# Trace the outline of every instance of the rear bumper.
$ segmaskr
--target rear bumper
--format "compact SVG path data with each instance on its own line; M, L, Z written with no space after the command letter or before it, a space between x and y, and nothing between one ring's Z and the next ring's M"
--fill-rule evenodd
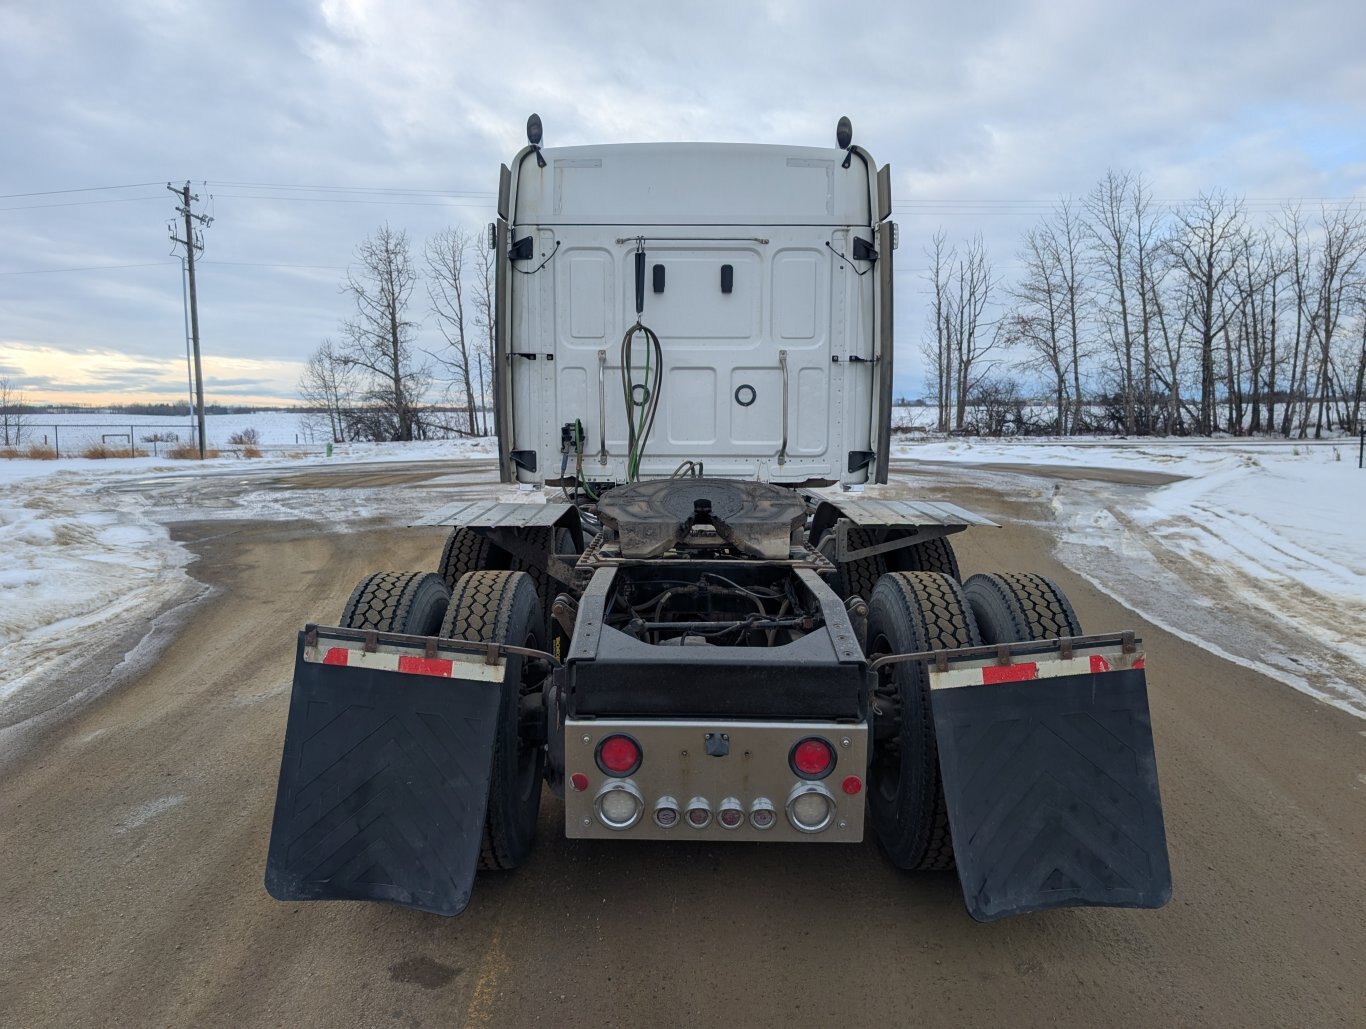
M566 835L571 838L799 842L859 842L863 836L868 734L866 724L857 722L652 720L637 719L567 719L565 726L566 772ZM601 770L595 755L602 740L617 733L630 736L641 748L640 766L628 776L614 777ZM811 736L826 740L834 751L834 766L821 779L803 779L789 763L793 746ZM630 827L615 829L606 825L596 803L604 790L615 786L635 793L641 802L641 815ZM830 805L829 823L817 831L801 831L787 810L795 792L824 794ZM687 808L700 798L713 815L705 826L695 827L686 818ZM654 817L658 806L674 801L679 817L667 827ZM744 816L736 828L725 828L719 816L722 808L737 806ZM758 828L753 812L767 808L775 813L770 828ZM581 790L573 788L575 776L582 776L587 785Z

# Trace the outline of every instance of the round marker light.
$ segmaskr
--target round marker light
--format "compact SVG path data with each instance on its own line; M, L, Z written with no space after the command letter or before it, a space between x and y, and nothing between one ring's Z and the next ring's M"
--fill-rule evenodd
M771 828L776 821L776 812L772 803L767 798L758 798L751 805L750 819L752 827L759 830L765 830Z
M686 816L688 822L693 828L700 829L705 828L711 823L712 813L710 805L704 798L696 797L690 801Z
M596 754L597 764L602 771L609 775L621 777L633 774L641 764L642 754L638 743L628 735L616 734L605 738L599 743Z
M588 789L589 783L588 777L582 773L573 773L570 778L570 784L572 789L577 792L582 792Z
M665 796L660 798L656 803L653 816L656 824L665 829L671 828L678 823L680 815L677 803L672 797Z
M842 783L842 788L844 793L851 796L859 794L863 786L862 780L857 776L852 775L845 778Z
M643 812L643 803L640 793L633 784L628 781L617 780L606 783L598 793L595 799L595 807L600 821L609 829L618 830L629 829L638 822Z
M833 796L818 782L799 783L790 794L786 807L788 818L792 825L801 832L812 833L820 832L828 827L834 819L835 806Z
M724 829L737 829L744 823L745 817L744 812L738 800L734 798L727 798L721 802L716 819Z
M835 750L829 742L819 737L809 737L797 742L792 749L789 760L793 772L803 779L812 780L821 779L829 775L835 765Z

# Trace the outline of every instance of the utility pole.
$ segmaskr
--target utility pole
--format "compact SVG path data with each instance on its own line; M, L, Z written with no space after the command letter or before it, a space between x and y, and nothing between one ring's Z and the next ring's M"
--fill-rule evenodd
M202 233L195 231L194 224L197 220L205 229L212 224L213 218L193 212L191 204L201 198L190 193L190 185L188 181L182 189L177 189L168 183L166 188L182 201L176 211L183 216L184 228L184 238L178 238L173 222L168 225L171 241L184 246L188 284L191 338L193 347L198 446L200 459L204 460L206 453L204 396L198 320L195 272L195 256L204 250Z

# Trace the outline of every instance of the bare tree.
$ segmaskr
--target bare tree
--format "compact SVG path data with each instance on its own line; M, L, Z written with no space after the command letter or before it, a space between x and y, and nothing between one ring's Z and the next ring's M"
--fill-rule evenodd
M488 412L498 387L495 359L496 345L496 298L495 253L487 247L479 245L476 249L474 273L473 298L475 306L475 324L480 336L480 343L475 349L483 435L489 435Z
M8 378L0 378L0 435L5 446L16 446L22 443L27 431L25 400L23 393L15 389Z
M1085 228L1092 242L1101 274L1102 288L1109 303L1101 308L1106 314L1121 376L1123 409L1123 432L1133 434L1136 430L1135 336L1131 322L1131 310L1135 305L1131 296L1130 271L1134 256L1136 228L1136 215L1129 199L1135 185L1129 173L1110 171L1094 188L1084 203L1090 219Z
M1300 209L1296 206L1287 205L1283 210L1280 220L1291 300L1294 306L1294 331L1290 338L1291 351L1288 369L1287 394L1281 417L1280 434L1288 438L1292 435L1295 419L1297 399L1303 393L1310 350L1309 342L1315 317L1309 296L1310 271L1313 265L1315 249L1306 236L1306 229Z
M1218 431L1215 343L1224 334L1231 311L1224 301L1224 285L1236 262L1236 243L1242 231L1243 210L1241 201L1231 199L1222 191L1200 194L1198 199L1175 213L1180 230L1172 239L1173 254L1183 273L1189 290L1186 316L1198 343L1200 356L1200 402L1197 431L1205 435Z
M1343 416L1344 428L1348 433L1357 434L1363 431L1362 409L1366 387L1366 288L1356 300L1357 310L1357 330L1356 334L1359 338L1359 345L1353 346L1356 367L1349 369L1350 388L1346 396L1346 408Z
M305 364L298 386L299 393L309 410L310 421L317 421L326 426L329 438L334 442L344 442L351 436L347 422L348 414L354 403L354 368L338 355L331 340L327 338L314 352Z
M1314 283L1318 333L1317 410L1314 436L1319 439L1325 427L1332 430L1332 416L1328 409L1329 398L1333 393L1335 343L1345 310L1366 285L1366 220L1359 208L1329 210L1325 207L1322 213L1323 238Z
M1064 326L1070 357L1072 380L1072 396L1074 408L1072 422L1074 431L1083 424L1085 413L1085 400L1081 384L1081 372L1083 361L1090 356L1091 346L1085 335L1085 311L1087 304L1087 285L1085 281L1085 262L1084 246L1086 229L1082 220L1069 198L1064 197L1056 205L1050 219L1050 230L1057 249L1060 280L1063 288Z
M979 233L969 243L961 256L952 259L946 280L948 285L944 298L944 333L952 364L951 368L954 405L954 429L963 430L969 394L989 369L982 359L1002 341L1001 324L992 325L985 320L985 313L997 284L983 239Z
M922 352L930 369L929 378L935 389L937 409L937 431L947 432L950 426L950 411L952 404L953 364L948 329L950 322L948 315L947 298L949 291L949 269L956 257L955 249L949 246L941 228L932 236L930 244L925 253L931 262L927 275L931 284L934 298L931 310L934 337L922 343Z
M413 364L412 347L416 324L407 318L407 309L417 278L407 234L385 224L357 247L356 255L359 267L349 271L341 291L353 298L356 314L342 324L343 341L336 350L342 363L359 371L364 379L360 397L369 407L367 436L411 442L421 431L420 404L428 379L426 368Z
M1026 231L1020 259L1026 271L1012 292L1017 304L1007 319L1007 343L1024 345L1033 355L1033 363L1047 371L1052 381L1056 411L1054 431L1061 435L1068 433L1070 408L1068 382L1071 365L1070 350L1065 339L1066 293L1057 241L1048 225L1044 224Z
M1152 283L1159 273L1156 262L1161 250L1160 223L1152 211L1152 200L1149 187L1140 173L1131 178L1130 203L1134 218L1134 255L1140 308L1139 319L1139 332L1141 341L1143 378L1142 397L1145 416L1150 427L1156 424L1159 416L1154 397L1156 350L1154 327L1156 312L1149 301Z
M1236 258L1229 281L1235 313L1224 334L1230 341L1226 363L1227 371L1226 391L1229 405L1230 427L1240 431L1245 424L1249 433L1263 432L1263 406L1268 410L1268 420L1274 417L1275 362L1280 302L1281 282L1286 272L1284 261L1271 234L1265 230L1255 231L1245 227L1235 244Z
M473 373L477 346L472 333L467 334L465 303L465 261L472 242L469 234L462 227L452 227L439 232L426 243L425 254L428 273L426 284L432 312L448 349L438 359L451 373L454 387L459 393L466 410L469 436L480 432L476 419L476 386Z

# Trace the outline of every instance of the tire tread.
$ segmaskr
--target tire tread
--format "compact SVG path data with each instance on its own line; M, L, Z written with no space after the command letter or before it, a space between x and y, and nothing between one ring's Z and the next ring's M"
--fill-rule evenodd
M389 632L403 632L410 617L414 602L418 599L426 580L432 573L420 571L391 571L373 573L360 581L347 600L340 621L343 627Z
M523 572L506 570L469 571L458 581L441 628L442 638L480 642L488 641L522 643L508 638L514 629L518 606L527 602L527 593L532 592L533 601L532 626L540 619L534 599L533 579ZM525 859L525 847L518 848L510 837L509 828L492 809L494 798L504 790L503 771L506 764L505 749L510 740L501 731L495 738L489 793L490 812L486 816L481 842L480 868L502 870L518 867ZM512 698L505 697L504 703L512 703L515 712L521 694ZM504 687L517 689L509 674Z
M973 614L964 598L963 588L954 578L941 572L889 572L878 584L879 602L892 604L912 634L914 650L950 649L981 644ZM921 797L911 799L926 808L924 828L915 835L923 837L923 844L910 843L905 852L894 856L898 863L916 870L947 870L954 867L952 836L939 768L935 726L930 706L928 673L923 667L907 664L899 674L914 676L911 688L919 691L918 720L912 731L918 734L916 753L921 754L928 772ZM902 760L908 759L905 719L909 716L903 703Z

